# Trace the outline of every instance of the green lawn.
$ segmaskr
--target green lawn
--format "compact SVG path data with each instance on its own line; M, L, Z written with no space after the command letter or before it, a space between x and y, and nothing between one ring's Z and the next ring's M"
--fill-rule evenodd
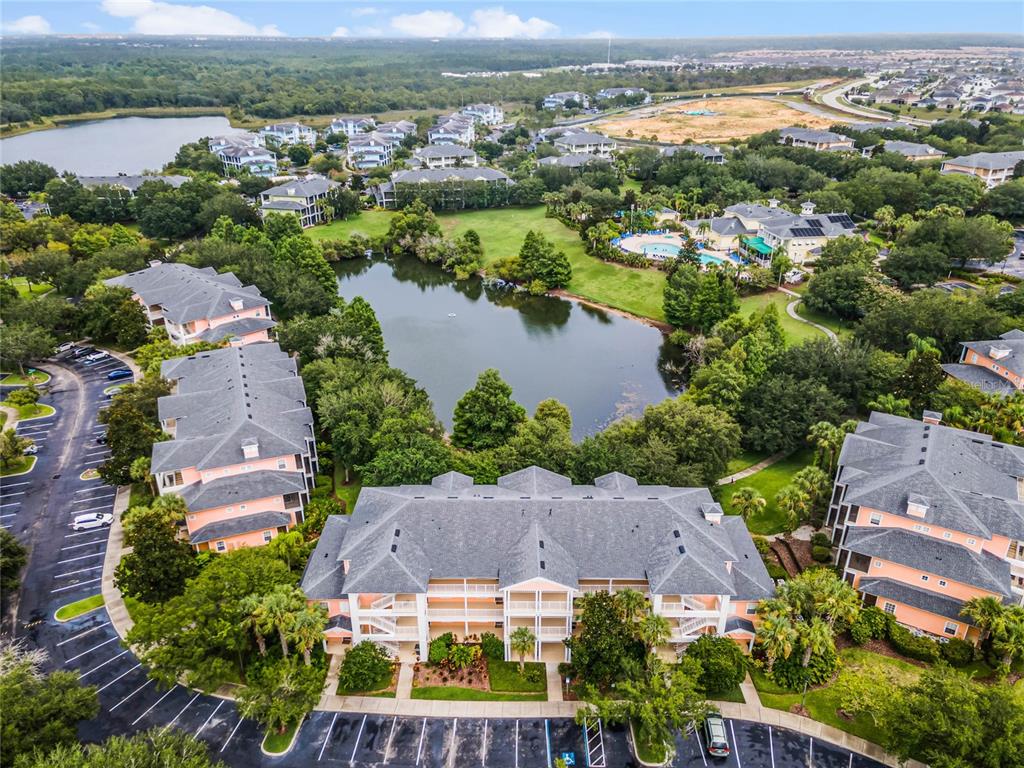
M97 594L63 606L56 611L55 618L59 621L68 621L103 606L104 602L102 595Z
M731 475L741 471L767 458L767 454L749 451L743 451L740 455L729 461L727 467L727 475Z
M29 369L28 375L23 375L15 373L5 374L0 382L3 386L18 387L26 387L44 384L50 380L50 375L42 371L33 369Z
M728 514L733 514L731 500L732 495L741 488L749 486L757 489L768 503L763 512L751 518L748 522L748 527L751 533L765 535L785 531L785 520L775 502L775 497L781 488L789 483L793 474L809 464L813 457L813 451L808 448L799 450L776 463L746 478L722 487L722 497L721 501L724 511Z
M840 700L833 687L827 686L810 690L807 694L805 705L812 719L866 739L877 744L882 742L883 734L869 716L860 715L850 721L837 715ZM857 674L857 670L870 666L881 666L890 678L896 681L910 682L920 674L921 668L903 660L895 659L858 648L850 648L840 651L841 675ZM752 668L751 675L763 706L788 711L800 701L801 693L787 690L768 680L760 670Z
M19 415L19 420L28 420L41 418L55 414L55 409L51 406L37 403L29 405L17 406L7 401L3 401L3 405L17 411Z
M411 699L421 699L455 701L546 701L546 693L503 693L451 686L428 686L412 688Z
M507 208L441 213L438 218L446 235L457 236L472 228L480 235L485 254L485 265L499 259L517 254L527 231L532 229L543 234L568 255L573 271L573 278L567 291L583 298L643 317L663 321L662 298L665 276L663 272L653 269L634 269L597 259L586 254L578 234L556 219L545 217L543 205L526 208ZM367 211L352 219L312 228L307 233L315 239L339 239L357 231L371 236L385 233L392 213L379 211Z
M825 327L832 331L842 338L852 337L853 333L853 326L852 324L837 317L809 309L803 301L797 307L797 312L801 317Z
M53 289L52 285L45 283L32 283L30 287L25 277L15 277L10 279L11 284L16 288L20 297L37 296L44 294Z
M524 664L524 675L519 675L519 664L514 661L500 661L490 660L488 664L491 691L507 692L536 693L547 691L545 666L541 663L532 662Z
M338 695L350 695L383 696L390 693L390 697L394 697L394 692L384 690L391 687L395 681L398 669L397 666L393 666L389 671L382 675L367 688L355 690L344 687L340 680L336 691Z
M739 685L737 685L732 688L724 691L709 691L706 695L709 700L714 701L722 701L738 703L745 703L745 698Z
M26 473L32 469L36 461L36 456L22 456L9 462L8 466L0 471L0 477L5 477L18 475Z
M798 344L806 340L822 338L824 334L811 326L791 318L786 311L786 307L794 298L779 291L770 291L765 293L748 296L741 298L739 313L744 316L749 316L761 310L769 304L775 305L786 340L787 344Z
M287 751L291 745L301 721L301 720L288 726L283 733L279 733L275 730L271 729L267 731L262 745L264 750L268 753L273 754L281 754Z
M336 463L334 477L334 492L336 497L344 503L346 514L352 514L362 486L358 478L354 473L350 473L350 481L346 486L344 468L339 464Z

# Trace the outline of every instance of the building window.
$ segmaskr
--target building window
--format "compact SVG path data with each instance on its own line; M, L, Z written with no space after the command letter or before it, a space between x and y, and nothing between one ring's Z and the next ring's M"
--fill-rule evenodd
M896 604L889 602L885 602L883 608L884 612L888 614L894 615L896 610Z
M947 581L943 579L939 579L941 580L938 580L938 586L941 587L946 587L947 585Z
M217 541L215 544L216 552L223 552L227 549L225 541Z
M928 582L929 580L929 576L927 575L921 575L921 577L920 577L922 582Z
M251 464L246 464L248 465L244 465L243 471L248 472L252 471L252 467L253 468Z
M287 465L286 460L282 459L278 459L277 466L278 470L285 470Z
M746 606L745 614L750 615L755 615L757 611L757 605L752 603Z
M239 510L242 511L246 511L247 509L247 505L243 504L239 506Z
M880 526L882 521L882 515L877 513L872 513L869 518L869 525Z
M234 509L232 506L228 506L226 509L226 513L231 514L229 513L233 513Z
M880 561L873 561L873 567L878 568L882 567L882 562Z
M918 524L914 524L913 529L918 532L927 533L931 532L930 531L930 527Z
M284 495L283 498L285 509L292 509L301 505L299 493L290 493Z
M958 625L954 622L946 622L944 628L944 633L948 635L953 635L955 636L958 630Z
M269 543L273 538L273 532L269 530L263 532L263 539L265 543Z
M947 540L951 540L952 538L952 533L946 530L943 534L943 538Z
M976 539L972 538L968 538L966 543L970 546L972 546L976 544Z

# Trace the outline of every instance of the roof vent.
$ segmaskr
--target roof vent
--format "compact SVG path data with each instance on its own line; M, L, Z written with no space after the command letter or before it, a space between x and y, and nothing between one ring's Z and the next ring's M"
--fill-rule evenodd
M907 514L915 517L924 518L928 510L929 506L928 498L920 494L914 493L908 494L907 510Z
M937 425L941 424L943 412L931 411L925 410L922 415L922 421L926 424L933 425Z
M233 310L238 311L242 309L244 304L243 299L240 298L230 299L230 305Z
M1009 347L1001 345L991 345L989 348L989 357L994 360L1000 360L1006 358L1011 354L1011 350Z
M816 206L814 202L809 201L805 201L801 206L801 214L804 216L808 216L813 215Z

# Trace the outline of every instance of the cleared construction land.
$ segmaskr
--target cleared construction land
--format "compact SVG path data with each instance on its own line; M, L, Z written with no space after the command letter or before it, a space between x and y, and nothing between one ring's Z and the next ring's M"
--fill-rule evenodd
M767 99L748 97L727 97L692 101L648 110L640 114L625 115L596 123L594 128L610 136L625 138L647 138L662 142L681 143L687 140L715 142L726 142L734 138L740 139L770 130L795 125L813 128L827 128L836 120L801 111L782 103ZM691 114L706 112L713 114Z

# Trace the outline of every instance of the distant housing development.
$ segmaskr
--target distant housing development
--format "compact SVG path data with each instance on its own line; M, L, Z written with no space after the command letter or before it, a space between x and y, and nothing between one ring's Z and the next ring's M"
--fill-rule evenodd
M779 143L797 147L809 148L818 151L854 151L854 140L846 136L825 130L816 130L797 127L781 128Z
M577 91L569 91L565 92L558 92L550 94L543 99L542 105L544 109L552 109L565 108L568 102L573 102L577 105L583 108L589 107L590 100L587 94Z
M104 280L106 285L126 287L132 291L134 299L142 306L151 327L163 327L173 345L183 345L198 341L215 343L226 340L234 347L269 340L268 331L276 325L270 314L270 303L255 286L243 286L233 273L218 274L213 268L198 269L184 264L155 262L148 268Z
M508 186L513 183L509 176L502 172L489 167L463 168L445 168L398 171L392 174L390 180L373 186L369 190L374 197L377 205L384 208L400 207L418 196L422 197L430 193L438 204L444 207L459 201L454 207L465 207L466 195L506 192ZM507 195L501 194L498 198L507 200Z
M243 547L262 545L301 522L318 467L311 410L307 406L302 379L297 375L296 362L274 342L238 348L226 348L168 360L161 367L161 376L173 383L173 393L158 400L158 415L163 429L172 439L153 444L152 469L160 494L179 494L187 504L186 525L190 543L195 549L224 552Z
M996 340L961 342L963 348L959 364L945 364L941 367L950 376L990 394L1011 395L1024 389L1024 331L1014 329L1003 334Z
M608 88L598 91L594 98L598 101L607 101L622 97L629 99L636 97L640 99L641 103L647 104L651 102L651 95L646 89L638 87L620 87L616 88Z
M473 150L464 146L452 144L453 145L428 145L414 150L413 157L425 168L434 169L438 168L475 167L479 164L479 158Z
M724 635L749 648L753 640L759 602L773 595L774 586L741 518L725 515L706 489L639 485L634 478L615 472L596 479L593 485L573 485L570 479L535 466L499 478L496 485L475 485L469 476L453 472L433 478L432 484L363 489L352 516L332 516L308 563L301 585L309 599L325 605L332 619L325 636L329 653L368 639L387 647L402 660L425 659L430 640L448 631L462 639L487 630L505 641L507 659L514 658L508 639L515 627L529 627L537 640L529 658L553 663L568 660L564 640L575 632L576 598L590 592L631 588L650 596L653 611L670 621L671 635L661 651L667 657L704 634Z
M316 130L297 122L287 122L289 123L270 124L261 129L259 133L266 140L270 140L279 144L306 144L312 146L316 143Z
M861 593L867 604L876 605L908 628L940 638L979 639L979 630L960 614L965 600L988 595L1006 603L1024 604L1024 507L1020 500L1020 486L1024 473L1024 453L1021 448L997 442L988 435L942 426L941 414L926 412L922 421L875 412L847 436L841 452L828 518L838 550L835 562L847 580Z
M277 160L274 153L265 148L263 137L255 133L245 133L241 134L210 138L208 147L223 163L225 172L231 175L246 172L252 175L267 177L276 175L278 170Z
M946 156L946 153L928 144L894 140L886 140L882 147L884 151L898 154L909 160L916 162L936 159L940 159Z
M719 147L709 145L697 144L686 144L681 145L666 147L661 150L661 154L666 157L672 157L679 153L692 153L698 155L706 162L714 164L725 164L725 155Z
M568 153L579 153L592 154L607 157L618 147L616 141L600 134L585 132L576 132L563 135L555 139L554 144L555 148Z
M341 134L352 137L365 132L373 130L376 126L375 119L368 117L339 117L332 120L327 129L328 134L334 133Z
M350 164L357 169L362 170L387 166L393 162L393 152L400 142L392 138L383 135L377 131L355 134L348 140L347 155Z
M493 126L500 125L504 120L504 113L502 107L491 104L472 104L464 107L460 110L460 114L470 117L479 124L485 126Z
M314 179L295 179L261 192L261 216L265 217L269 212L282 213L292 213L299 217L300 223L304 229L325 221L324 212L320 204L331 190L341 185L339 183L328 179L318 178Z
M985 152L962 156L947 160L942 163L941 173L956 173L974 176L983 180L989 189L1012 179L1017 166L1024 161L1024 151L1011 151L1009 152L987 153Z
M470 144L474 142L476 137L476 121L474 117L464 114L458 113L439 118L433 127L428 130L428 141L432 144Z

